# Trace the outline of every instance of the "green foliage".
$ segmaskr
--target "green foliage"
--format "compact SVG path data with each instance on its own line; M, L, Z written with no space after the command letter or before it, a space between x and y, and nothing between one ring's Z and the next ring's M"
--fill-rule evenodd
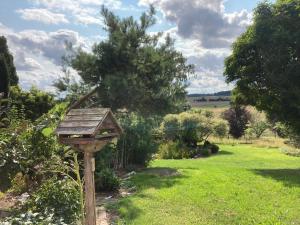
M23 193L28 190L28 182L29 180L28 175L24 175L20 172L14 176L14 177L11 182L12 186L9 191L10 192L18 195Z
M185 146L178 141L168 141L160 144L158 151L158 158L163 159L177 159L190 158L194 156L196 152L192 149Z
M201 156L206 157L207 157L211 156L212 152L212 151L210 148L206 147L202 147L201 149L200 147L200 152Z
M47 210L44 212L39 213L37 212L33 213L32 211L28 211L28 212L6 218L4 222L0 223L3 225L22 225L26 224L35 225L68 225L65 223L63 218L54 218L54 215L53 210Z
M58 218L63 218L65 223L69 224L74 223L78 220L79 216L80 202L80 198L79 193L76 187L72 181L67 179L63 180L58 180L53 178L48 180L44 183L41 186L33 195L31 199L27 203L26 207L34 212L42 213L46 211L53 210L53 217Z
M287 126L280 122L276 122L272 129L275 133L276 134L280 137L283 138L287 138L289 133L289 131L287 127Z
M69 71L65 71L65 76L62 77L54 82L53 85L56 89L57 92L56 95L58 98L66 102L66 101L72 103L78 100L81 96L85 95L91 90L91 86L87 84L86 85L83 81L77 82L69 73ZM94 99L91 99L91 98L86 100L85 104L87 105L89 101L93 102L94 105ZM83 102L82 106L85 106Z
M219 151L219 147L215 144L210 143L209 141L205 141L203 147L202 145L202 150L203 150L207 151L206 150L212 154L217 154Z
M217 121L216 122L216 123L214 127L214 135L219 138L223 138L227 136L229 132L228 122L223 120L219 120Z
M291 127L295 132L300 133L300 112L299 108L300 102L300 81L299 77L300 69L300 64L299 60L300 56L300 43L299 39L300 33L300 22L299 18L300 10L300 2L297 0L291 0L285 1L281 0L273 4L265 2L258 5L254 12L253 25L249 26L246 32L237 39L233 46L233 53L225 61L226 68L224 74L228 82L236 82L235 95L236 102L253 105L258 109L266 112L268 117L284 123Z
M108 168L104 168L99 171L100 172L96 171L95 174L95 185L96 191L100 192L103 191L117 191L120 185L120 181L112 169Z
M9 82L9 73L7 64L4 57L0 55L0 88L0 93L1 93L5 94L2 96L3 98L7 98L8 96L10 83ZM0 105L1 107L1 96L0 98Z
M178 136L178 132L181 128L180 126L180 122L178 116L179 115L173 114L169 114L164 117L163 122L161 128L162 132L164 135L166 139L171 140L175 140L179 138Z
M248 124L251 118L250 112L244 107L239 105L232 105L228 110L224 111L222 117L226 120L228 121L229 127L229 133L235 138L239 138L243 136L247 127Z
M155 114L164 114L182 109L185 102L185 83L188 75L193 73L193 66L187 65L186 60L181 53L177 52L174 47L174 43L168 35L164 42L158 40L163 34L151 35L147 32L151 26L155 24L155 11L152 6L148 12L142 14L139 21L135 21L133 17L123 18L121 19L105 8L102 9L102 14L108 35L108 39L98 44L94 45L92 53L87 53L79 50L76 55L71 61L73 68L77 70L84 82L92 86L97 85L98 89L99 98L103 106L112 108L114 110L125 108L131 112L138 112L144 115Z
M9 101L11 106L15 106L18 109L23 109L25 114L25 118L34 121L44 114L48 112L53 106L54 108L55 102L53 96L45 92L39 90L34 87L31 88L29 92L21 90L19 86L13 86L15 87L11 87L10 97Z
M8 71L9 72L4 74L0 73L0 76L1 84L3 80L7 80L8 78L8 84L12 86L18 84L19 79L17 75L15 65L14 67L13 57L8 48L6 39L4 36L0 36L0 57L2 61L3 59L5 63ZM0 69L2 70L2 68L1 68L3 65L4 64L0 65ZM1 89L0 91L1 93Z
M23 112L18 110L13 106L8 115L10 122L8 127L0 129L0 158L1 180L4 180L6 186L0 188L5 189L9 188L11 179L19 172L21 172L25 175L29 175L29 178L35 182L40 181L42 177L41 170L48 162L52 160L55 155L59 154L62 149L58 143L55 135L53 131L55 126L60 119L65 109L66 104L60 104L53 108L50 113L46 114L34 123L24 120L24 116Z
M256 138L260 138L263 133L269 128L269 124L268 123L264 121L259 121L255 120L251 122L248 129L249 129L249 132L253 134Z
M154 129L157 125L155 117L145 118L140 115L133 113L129 114L125 114L119 117L119 120L124 132L119 139L116 146L117 157L118 161L117 165L123 168L130 164L141 165L147 165L151 159L152 155L156 152L157 148L157 144L154 135Z
M220 127L222 128L223 125L226 126L226 122L220 119L214 118L212 113L208 111L199 111L191 110L193 111L184 112L179 114L175 114L167 115L164 117L163 121L160 126L160 129L162 133L163 139L168 140L176 140L181 142L188 147L196 147L198 142L202 142L206 140L211 135L216 132L220 132Z

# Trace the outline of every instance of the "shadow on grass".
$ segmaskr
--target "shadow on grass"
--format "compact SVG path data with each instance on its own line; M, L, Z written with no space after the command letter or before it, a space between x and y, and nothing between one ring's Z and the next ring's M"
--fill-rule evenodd
M255 169L254 172L255 173L262 176L266 177L271 178L278 181L283 183L285 186L292 187L299 187L300 185L300 169Z
M221 155L231 155L235 154L232 152L221 150L217 153L219 154L216 154L216 156Z
M163 167L154 167L145 169L138 173L129 180L136 188L136 192L131 194L129 197L122 198L115 204L109 206L108 208L113 211L120 215L121 221L124 222L123 220L130 221L138 217L143 212L139 206L136 202L153 200L156 197L151 194L155 190L166 188L170 188L175 185L180 184L182 179L186 178L187 176L180 174L176 169ZM152 190L149 192L142 192L145 190Z
M169 188L179 183L181 179L186 178L186 176L179 173L176 169L164 167L154 167L152 168L148 168L144 170L143 170L131 179L131 180L135 185L136 186L138 191L141 191L145 189L153 188L158 189L165 188Z

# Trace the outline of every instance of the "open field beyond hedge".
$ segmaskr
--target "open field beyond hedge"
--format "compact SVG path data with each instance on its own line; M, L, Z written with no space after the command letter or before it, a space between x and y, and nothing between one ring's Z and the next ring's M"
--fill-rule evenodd
M300 224L300 158L284 155L279 149L255 148L249 145L222 145L220 154L209 158L189 160L155 160L145 172L139 173L132 178L133 183L137 186L137 192L133 195L123 199L113 207L118 210L126 224L146 225L150 224L157 225L212 224L225 225L241 224L245 225L249 224Z

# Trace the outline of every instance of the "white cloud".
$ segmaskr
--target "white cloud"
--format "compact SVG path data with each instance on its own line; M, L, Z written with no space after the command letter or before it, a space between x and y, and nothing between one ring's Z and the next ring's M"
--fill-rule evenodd
M2 24L0 24L0 32L7 38L9 47L14 56L14 62L16 66L18 74L20 78L20 83L23 88L28 89L33 85L35 85L41 89L48 91L53 91L54 89L52 85L55 80L62 74L61 69L61 57L66 53L65 44L66 41L73 43L74 46L81 46L85 49L90 48L85 43L85 39L76 32L71 30L58 30L54 32L49 32L34 30L25 30L20 32L16 32L8 28ZM76 73L71 73L75 76L76 76Z
M102 26L104 26L103 20L97 16L92 16L88 14L84 13L80 13L75 16L76 17L76 21L81 24L85 25L94 24Z
M196 78L191 80L190 83L189 87L187 89L188 93L213 93L226 90L230 90L234 87L233 86L232 84L227 84L221 79L217 77L215 77L210 74L204 74L198 74Z
M177 26L177 33L182 37L188 39L195 39L199 41L202 47L210 49L215 48L228 48L236 37L245 30L245 25L248 24L251 17L249 13L245 10L239 12L228 14L225 13L223 0L189 0L185 1L179 0L140 0L140 4L144 5L149 3L153 3L159 6L160 9L163 13L166 19L176 24Z
M100 6L104 5L110 9L120 9L123 3L119 0L27 0L30 2L36 7L44 7L52 11L69 15L75 22L85 25L94 24L102 26L104 24L99 17Z
M31 9L20 9L16 12L20 14L22 19L26 20L37 21L47 24L52 24L69 23L69 22L65 16L64 14L56 13L54 13L46 9L38 8L35 8Z
M152 4L157 7L162 13L166 21L170 21L175 26L166 31L171 37L176 39L175 45L176 49L182 52L184 56L188 58L188 62L195 65L195 69L196 77L191 79L188 91L194 93L203 93L220 91L230 89L233 85L227 85L224 80L223 74L224 68L224 60L231 52L230 46L239 35L246 30L246 27L252 23L252 14L246 10L242 10L238 12L227 13L224 4L225 0L139 0L139 6L145 6Z

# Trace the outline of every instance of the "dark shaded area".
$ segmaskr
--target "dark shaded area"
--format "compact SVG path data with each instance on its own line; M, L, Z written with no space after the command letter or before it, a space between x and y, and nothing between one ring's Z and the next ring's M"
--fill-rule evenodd
M255 168L254 173L268 178L271 178L278 181L278 182L282 182L285 186L292 187L299 187L300 185L300 169L256 169Z
M221 155L233 155L234 153L228 151L220 150L216 156Z
M179 176L180 174L177 170L173 168L161 167L158 167L154 168L148 168L143 171L142 172L146 174L154 175L165 176Z

